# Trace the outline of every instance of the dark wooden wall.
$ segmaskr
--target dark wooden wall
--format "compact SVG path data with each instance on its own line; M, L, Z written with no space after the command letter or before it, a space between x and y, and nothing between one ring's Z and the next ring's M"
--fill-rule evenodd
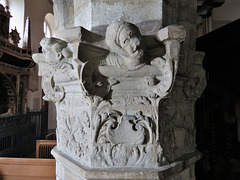
M196 175L197 179L215 180L240 179L240 144L238 138L238 127L235 109L236 104L240 102L240 19L239 19L231 23L197 39L197 51L203 51L206 53L203 61L203 66L206 71L207 77L207 86L202 96L196 103L196 117L197 139L197 147L203 154L203 158L196 166Z

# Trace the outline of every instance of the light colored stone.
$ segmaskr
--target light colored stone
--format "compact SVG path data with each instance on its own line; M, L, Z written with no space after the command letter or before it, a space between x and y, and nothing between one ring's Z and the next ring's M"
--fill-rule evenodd
M182 159L178 159L178 161L171 163L167 165L156 168L140 168L136 167L110 168L106 169L106 168L99 169L89 168L82 165L78 162L72 159L58 151L56 147L52 151L52 153L56 159L57 162L56 167L59 172L57 174L57 180L105 180L105 179L112 180L122 180L126 179L133 180L164 180L168 179L175 180L195 180L194 169L194 163L200 159L201 155L198 151L187 155Z
M162 29L156 34L156 38L160 41L165 41L173 39L176 39L180 41L181 42L185 39L186 35L186 32L182 30L185 28L182 26L171 25L169 26L168 26Z
M71 0L67 1L59 0L61 1L54 0L54 8L55 14L61 14L61 16L55 20L57 35L57 37L61 37L62 34L61 31L67 28L81 26L89 30L99 34L104 35L108 25L116 21L128 21L137 24L143 34L152 34L156 32L162 25L162 0L127 0L129 1L123 0Z
M194 103L201 94L206 85L205 72L201 66L203 53L194 51L195 41L196 1L184 0L185 1L171 0L162 2L162 0L132 0L128 1L122 0L68 0L54 0L54 12L56 16L57 34L58 39L46 39L41 42L45 54L34 55L34 60L40 65L39 73L43 78L43 89L45 93L45 99L54 101L57 109L57 132L58 142L57 147L53 153L57 161L57 179L141 179L170 179L177 180L194 179L194 163L198 158L188 159L187 153L195 152ZM187 33L183 30L183 26L171 25L161 29L162 24L166 25L173 24L182 24ZM134 45L138 48L138 53L130 55ZM120 22L112 23L116 21L125 20L134 24ZM134 34L133 38L126 38L130 33ZM107 34L104 38L107 27L110 23ZM140 34L138 28L142 34L153 34L145 36ZM180 158L184 162L178 164ZM171 172L170 174L164 175L165 172ZM125 39L128 44L124 45Z
M74 51L76 42L72 40L72 44L62 40L54 38L46 38L41 41L41 45L43 49L43 54L34 54L33 58L35 62L39 64L39 75L43 77L42 86L45 93L44 100L51 100L56 103L58 117L57 120L57 148L62 152L86 166L94 168L113 167L158 167L168 163L163 154L163 150L159 140L159 116L158 107L159 101L169 93L173 83L179 55L180 44L183 39L167 37L166 43L166 55L148 59L145 53L145 43L137 27L130 23L118 21L108 26L106 34L106 44L103 40L97 47L94 43L98 41L98 35L92 35L94 41L83 41L84 37L92 33L83 33L79 30L87 30L80 28L77 29L81 35L76 37L80 42L79 48L83 50L85 49L85 53L79 54L78 58L74 58ZM184 29L174 25L171 30L175 28L184 35ZM93 58L91 52L95 52ZM107 46L107 50L102 48ZM149 37L148 41L153 40ZM149 41L147 44L153 44Z

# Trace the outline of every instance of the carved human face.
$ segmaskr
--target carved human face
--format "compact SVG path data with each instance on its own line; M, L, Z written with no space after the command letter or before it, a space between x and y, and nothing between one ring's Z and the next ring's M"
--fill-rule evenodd
M124 27L120 33L119 37L119 41L121 46L127 53L130 58L136 59L140 59L144 55L144 51L142 43L142 38L140 33L138 29L136 28L131 28L130 30L130 27L126 27L125 29Z

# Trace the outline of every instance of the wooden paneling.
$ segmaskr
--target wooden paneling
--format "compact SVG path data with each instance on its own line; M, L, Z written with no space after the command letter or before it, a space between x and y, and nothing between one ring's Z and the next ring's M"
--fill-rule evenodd
M54 180L56 179L55 168L55 163L56 163L55 159L42 159L22 158L0 158L0 180Z
M42 111L40 112L29 112L25 114L17 114L9 116L0 117L0 157L13 157L17 158L22 157L26 157L34 152L36 148L36 140L45 138L46 133L47 135L48 112L44 112Z

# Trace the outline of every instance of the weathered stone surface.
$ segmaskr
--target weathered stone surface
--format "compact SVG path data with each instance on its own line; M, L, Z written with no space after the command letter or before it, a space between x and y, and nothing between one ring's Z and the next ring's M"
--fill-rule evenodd
M60 179L113 179L111 169L116 169L119 179L167 179L194 179L194 162L185 170L176 164L179 158L186 159L185 154L195 152L194 103L201 94L206 85L205 73L201 64L203 53L195 52L195 39L197 12L197 2L188 0L170 0L162 2L161 0L145 1L141 0L133 1L116 0L112 1L104 0L69 0L68 2L54 0L55 15L60 15L57 19L57 39L46 39L41 42L45 53L34 57L40 68L39 73L43 78L43 87L45 94L45 99L54 101L57 108L57 127L58 145L54 153L57 160L57 174ZM136 24L138 28L134 25L118 20L126 20ZM169 169L165 172L173 172L162 176L164 168ZM145 37L140 34L153 34ZM171 24L180 24L184 26L169 25ZM180 49L180 42L185 40ZM103 172L102 168L110 169ZM146 172L150 167L152 172ZM168 27L159 29L163 25ZM107 30L106 37L103 36ZM70 5L70 8L63 8Z
M197 11L198 1L182 0L184 1L173 0L163 1L163 25L166 26L172 24L182 24L186 30L186 37L184 42L181 47L180 53L178 70L174 86L170 94L170 98L163 100L160 106L160 119L162 119L160 126L162 127L161 140L166 157L170 162L174 162L175 159L182 156L186 153L189 153L195 151L196 145L195 141L194 114L194 104L203 91L206 85L206 81L205 72L202 67L202 61L204 53L195 51L195 50ZM170 142L172 143L165 143Z
M45 93L44 100L51 100L56 103L58 117L57 120L57 148L62 152L86 166L95 168L110 167L158 167L168 163L163 154L163 150L160 143L159 128L159 101L169 93L173 84L177 69L180 46L180 43L184 40L185 34L183 27L175 26L167 27L159 30L154 39L149 38L144 41L138 28L133 24L121 21L110 24L107 29L105 41L101 41L96 47L94 43L99 39L97 35L91 36L97 38L96 41L83 42L84 36L92 33L81 33L77 38L81 37L79 48L83 50L85 49L85 53L79 54L78 58L74 58L74 45L65 41L54 38L44 39L40 42L43 49L43 54L35 54L33 57L34 61L39 64L39 75L43 77L42 84ZM155 44L147 41L154 41L163 39L163 42L156 43L157 47L164 48L166 52L164 56L153 57L158 53L151 54L154 50L149 52L151 59L145 53L145 44ZM97 49L94 56L90 53ZM165 44L165 48L159 44ZM107 50L102 48L107 46Z
M175 162L158 168L137 168L131 167L115 168L111 168L107 169L105 168L99 169L89 168L82 165L78 162L59 152L56 147L52 152L57 161L56 167L58 172L57 173L57 179L60 180L106 180L104 179L113 180L122 180L126 179L137 180L164 180L168 179L175 180L195 180L194 167L194 163L200 159L202 155L198 152L187 154L183 159L179 159Z
M96 33L104 35L108 25L116 21L126 21L131 22L138 25L142 34L152 34L156 32L162 25L162 0L153 0L149 1L141 0L131 0L127 1L123 0L74 0L64 1L62 0L58 1L54 0L54 8L55 14L61 14L61 16L55 20L57 29L56 29L58 36L60 39L62 34L61 32L63 29L72 27L81 26Z

